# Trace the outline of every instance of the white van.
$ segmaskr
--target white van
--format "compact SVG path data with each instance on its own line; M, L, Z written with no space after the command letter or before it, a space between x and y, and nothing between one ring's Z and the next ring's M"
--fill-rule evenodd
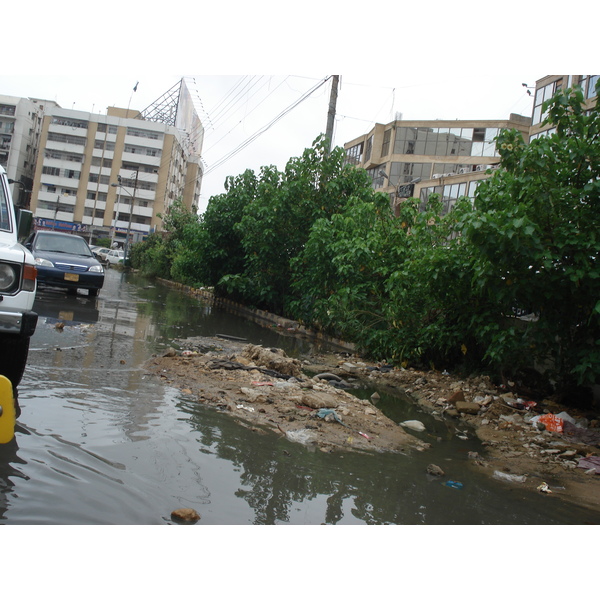
M27 360L30 338L36 328L38 315L32 311L37 287L37 273L33 256L18 240L25 238L31 228L32 216L31 211L19 210L16 214L14 208L5 171L0 165L0 375L7 377L15 388L21 380Z

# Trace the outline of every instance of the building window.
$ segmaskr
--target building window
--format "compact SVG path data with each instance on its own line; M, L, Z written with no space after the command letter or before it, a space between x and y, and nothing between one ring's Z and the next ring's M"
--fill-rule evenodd
M389 129L384 132L382 148L381 155L381 157L384 157L388 155L390 147L391 133L392 129Z
M64 117L52 117L52 124L67 126L69 127L87 129L88 127L88 122L86 121L71 119Z
M392 162L390 168L390 184L395 185L409 183L416 178L427 179L431 179L431 163Z
M562 80L557 80L537 89L535 94L532 121L532 126L543 122L547 115L547 113L542 113L542 106L545 101L550 99L561 87Z
M137 137L158 140L163 138L158 132L139 129L128 127L127 130L127 135Z
M498 128L429 128L397 127L394 145L394 154L413 154L429 156L497 156L494 138L498 135Z
M371 157L373 145L373 136L370 136L367 140L365 152L365 162L369 161Z
M57 142L85 146L86 142L86 138L82 137L72 136L53 132L49 132L48 137L48 141L52 141Z
M579 84L581 87L585 98L588 99L592 98L596 96L595 87L596 89L596 84L600 76L596 75L587 75L582 77Z
M366 171L370 178L372 182L372 187L377 188L381 187L382 181L382 177L379 173L382 169L381 165L374 167L366 170Z
M47 175L56 176L60 176L60 168L54 167L50 167L44 166L42 169L42 174Z
M15 115L15 109L16 109L15 105L8 105L0 104L0 114L4 115L13 116Z
M361 164L362 162L363 146L362 142L346 150L346 155L345 164L356 165Z

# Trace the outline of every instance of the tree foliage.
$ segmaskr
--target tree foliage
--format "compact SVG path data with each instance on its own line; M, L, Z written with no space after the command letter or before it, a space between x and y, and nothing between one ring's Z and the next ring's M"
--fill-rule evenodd
M517 130L502 131L496 140L502 167L479 185L474 199L462 198L447 215L438 196L431 196L424 211L415 198L401 204L398 217L393 217L387 196L374 192L367 172L344 164L344 151L339 147L328 153L322 137L299 157L290 160L282 172L272 166L226 179L226 193L211 198L206 212L200 219L176 205L165 219L166 236L150 236L143 252L132 252L139 264L185 283L214 286L218 294L290 317L356 343L367 355L401 364L448 368L488 369L509 377L531 368L545 370L547 378L559 385L599 383L600 365L600 109L586 110L580 90L562 90L543 107L554 130L526 144Z

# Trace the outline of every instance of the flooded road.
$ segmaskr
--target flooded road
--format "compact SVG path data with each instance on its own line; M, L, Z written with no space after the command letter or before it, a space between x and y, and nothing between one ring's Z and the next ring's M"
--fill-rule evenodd
M468 450L481 450L476 441L459 441L443 423L419 412L412 404L383 394L380 406L397 421L418 417L440 441L430 451L412 456L331 454L313 451L277 436L257 434L237 423L231 417L197 403L179 390L169 388L144 372L142 365L151 355L166 349L174 338L223 334L245 337L250 343L282 347L293 357L311 351L308 342L278 335L275 330L264 328L171 289L135 276L109 270L99 298L76 297L49 290L39 291L35 309L40 313L38 328L32 340L29 362L18 393L21 410L14 442L0 448L0 524L171 524L170 512L181 507L197 509L202 524L575 524L600 522L598 513L573 508L554 497L530 494L480 476L467 460ZM460 489L449 488L426 474L426 465L436 463L464 486Z

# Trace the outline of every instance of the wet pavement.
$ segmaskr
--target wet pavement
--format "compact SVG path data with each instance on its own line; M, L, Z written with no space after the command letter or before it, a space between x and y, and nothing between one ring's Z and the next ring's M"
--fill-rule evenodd
M555 497L532 494L481 476L467 459L469 450L482 450L475 440L460 441L448 425L425 414L407 400L383 394L379 406L396 421L417 418L428 426L422 439L434 442L431 451L409 455L355 454L315 452L273 434L257 434L219 411L199 404L179 390L169 388L145 372L142 364L154 353L161 352L176 338L222 334L247 338L250 343L282 347L293 357L311 351L309 342L281 335L165 286L111 269L99 297L70 296L60 291L42 290L35 305L41 317L32 341L29 362L18 393L21 409L15 440L0 449L0 524L171 524L170 512L179 508L193 508L202 516L198 524L574 524L600 523L600 514L572 507ZM427 475L426 468L431 462L440 465L449 476L441 480ZM449 478L464 484L459 490L442 484Z

